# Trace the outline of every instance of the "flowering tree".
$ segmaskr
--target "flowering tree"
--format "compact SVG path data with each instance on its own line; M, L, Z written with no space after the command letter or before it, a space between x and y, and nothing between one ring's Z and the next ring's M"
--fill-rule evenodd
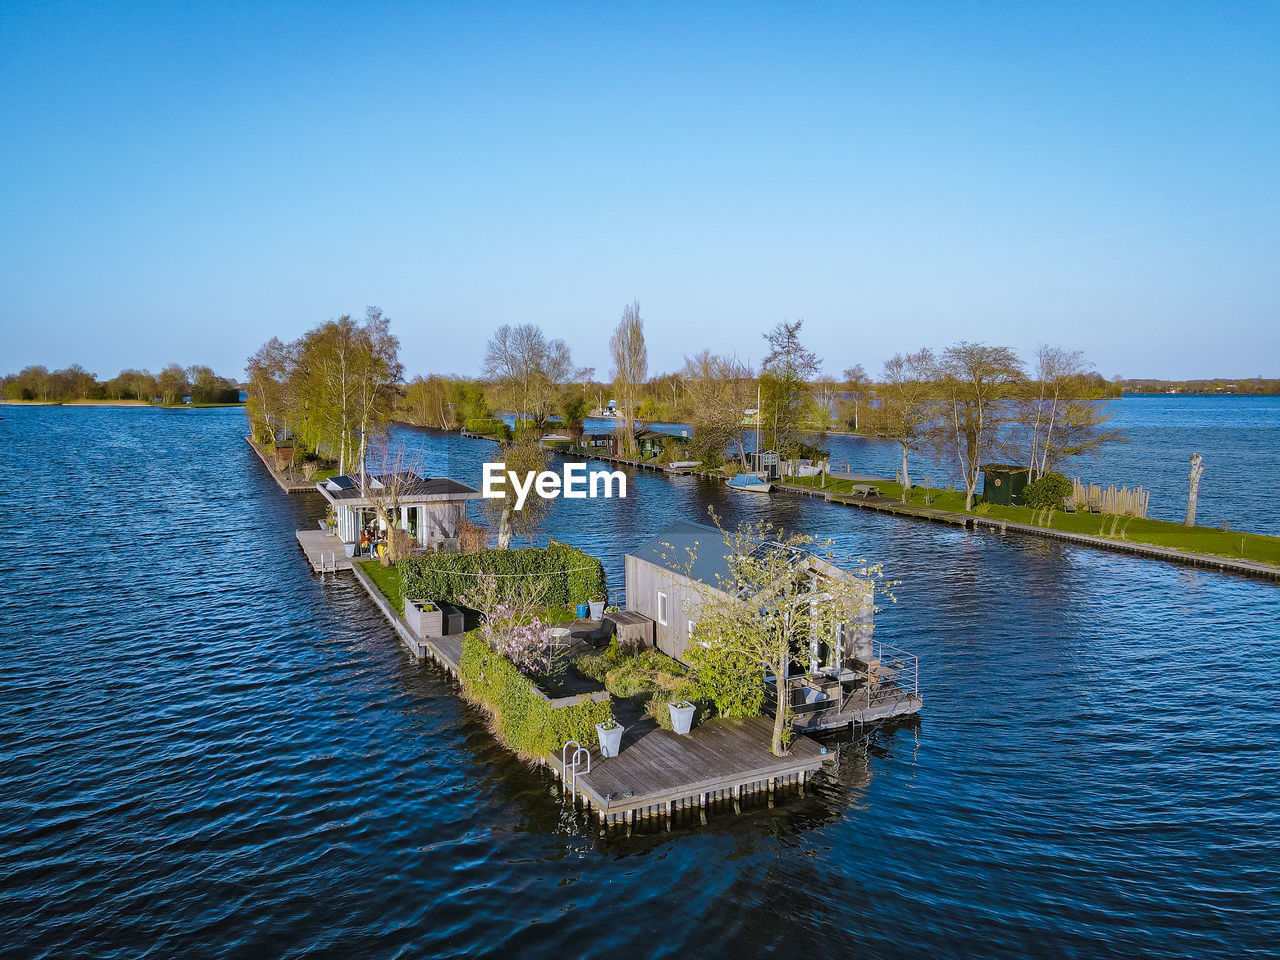
M462 597L464 604L485 614L480 636L491 648L508 659L527 676L544 676L550 673L555 663L557 648L551 629L535 612L541 605L543 585L534 579L521 579L515 589L499 590L497 576L480 572L475 590Z

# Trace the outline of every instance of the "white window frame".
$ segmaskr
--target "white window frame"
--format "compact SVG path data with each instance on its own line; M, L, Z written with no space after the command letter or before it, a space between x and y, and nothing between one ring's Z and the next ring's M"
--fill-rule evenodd
M657 615L658 623L662 625L668 625L667 614L668 616L668 597L666 593L662 591L657 591Z

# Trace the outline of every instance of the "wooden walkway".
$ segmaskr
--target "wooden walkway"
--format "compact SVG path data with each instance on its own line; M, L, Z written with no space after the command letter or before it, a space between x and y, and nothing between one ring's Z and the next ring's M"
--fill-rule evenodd
M317 530L297 530L296 538L314 572L335 572L352 569L352 560L346 556L344 545L339 537Z
M604 824L631 823L649 817L674 816L677 812L736 802L748 794L765 792L772 796L779 788L801 788L826 760L825 748L801 734L793 737L788 757L776 757L769 751L773 722L768 716L746 720L714 719L696 727L684 737L662 729L649 719L626 730L618 757L604 759L593 745L590 772L578 773L575 779L576 793ZM563 782L564 772L559 754L546 760Z

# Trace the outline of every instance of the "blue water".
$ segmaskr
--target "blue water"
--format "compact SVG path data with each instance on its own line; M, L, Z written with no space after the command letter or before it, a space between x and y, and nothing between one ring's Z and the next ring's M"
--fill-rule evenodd
M322 512L313 497L281 495L243 441L240 412L5 407L0 435L12 481L3 486L5 578L0 613L0 954L16 956L623 956L1024 957L1271 956L1280 937L1280 686L1276 673L1280 591L1274 584L1049 543L961 531L792 498L735 495L702 479L633 475L627 501L558 502L545 530L602 555L616 590L624 552L676 517L700 518L711 503L730 521L757 515L836 538L847 551L882 561L900 585L877 619L881 638L919 654L927 707L919 723L887 727L838 751L839 765L807 799L712 818L707 826L608 838L562 805L552 780L502 751L441 672L412 660L348 576L312 576L292 537ZM436 471L475 481L489 445L405 429Z
M1108 426L1122 430L1127 440L1104 445L1097 454L1074 458L1059 467L1063 472L1104 486L1144 486L1151 493L1149 515L1154 518L1180 521L1185 518L1189 483L1189 457L1199 451L1206 467L1199 493L1197 523L1204 526L1228 525L1232 529L1280 536L1280 423L1280 396L1206 396L1132 395L1110 401L1109 408L1114 415ZM895 444L857 438L829 437L833 467L850 464L854 471L893 477L900 468L900 448ZM940 484L957 480L960 473L949 463L936 464L927 456L912 454L913 481L920 482L929 475Z
M1180 521L1185 518L1189 483L1189 457L1197 451L1203 456L1205 469L1198 502L1197 524L1214 527L1226 524L1232 529L1280 536L1280 423L1280 396L1246 396L1130 395L1110 401L1107 408L1114 415L1107 428L1121 430L1125 439L1104 445L1094 454L1072 458L1058 466L1064 473L1104 486L1143 486L1151 493L1149 517ZM894 478L900 469L901 455L898 444L858 437L830 435L824 442L831 452L832 469ZM954 463L923 453L910 454L913 482L941 485L958 481L961 474ZM612 430L616 420L588 420L588 430ZM678 424L654 424L654 429L673 433L685 428Z

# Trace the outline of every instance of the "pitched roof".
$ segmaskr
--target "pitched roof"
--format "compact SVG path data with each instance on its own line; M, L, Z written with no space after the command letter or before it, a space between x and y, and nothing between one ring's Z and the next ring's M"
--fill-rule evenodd
M628 554L727 592L733 590L734 575L728 560L728 548L723 533L714 527L686 521L678 521ZM811 559L812 555L804 549L759 539L751 552L752 557L763 551L786 551L792 565ZM848 572L823 561L822 565L843 576L849 576ZM694 560L690 566L691 552Z
M629 554L650 563L686 575L711 586L727 588L733 575L727 559L727 547L722 533L712 526L679 520L634 550ZM684 568L689 566L691 550L693 554L692 566L687 572Z

